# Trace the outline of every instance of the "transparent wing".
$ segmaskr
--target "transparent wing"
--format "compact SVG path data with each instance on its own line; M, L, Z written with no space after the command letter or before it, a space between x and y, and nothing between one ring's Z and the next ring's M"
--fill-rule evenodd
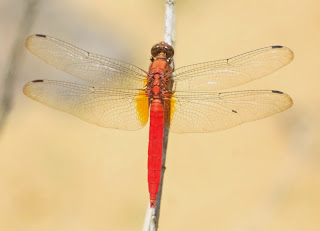
M135 89L145 87L146 72L139 68L124 62L105 57L85 51L74 46L54 38L44 35L32 35L27 38L26 43L26 47L35 55L47 63L76 77L80 78L89 82L112 88L126 87Z
M264 118L288 109L292 104L292 99L286 94L279 91L269 90L259 90L255 91L246 91L215 93L198 93L200 92L186 93L176 92L172 99L171 108L171 120L170 131L178 133L194 133L211 132L230 128L241 124L247 122Z
M219 90L234 87L267 75L275 71L289 63L293 58L293 52L288 48L281 46L271 46L249 52L227 59L208 62L182 67L175 70L175 84L174 89L177 91L208 91Z
M148 99L143 90L112 89L106 88L98 88L85 86L72 83L47 80L36 80L26 84L23 90L26 95L31 98L58 110L66 112L85 121L104 127L131 130L136 130L141 128L148 122Z

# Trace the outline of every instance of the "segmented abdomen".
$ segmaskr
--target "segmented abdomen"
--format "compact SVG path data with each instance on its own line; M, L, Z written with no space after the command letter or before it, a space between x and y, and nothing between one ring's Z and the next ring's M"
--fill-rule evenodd
M151 103L150 114L150 125L149 136L148 159L148 179L150 198L150 207L154 207L157 194L159 189L159 185L161 176L162 156L163 144L163 133L164 115L163 106L160 99L153 99Z

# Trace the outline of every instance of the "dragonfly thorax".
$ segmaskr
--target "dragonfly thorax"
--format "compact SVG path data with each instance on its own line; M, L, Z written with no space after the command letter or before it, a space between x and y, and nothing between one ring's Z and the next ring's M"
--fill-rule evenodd
M156 58L151 64L150 66L147 80L148 80L146 88L146 92L149 99L154 99L158 98L159 99L168 98L169 96L170 82L171 74L172 70L168 62L164 57L164 53L160 53Z

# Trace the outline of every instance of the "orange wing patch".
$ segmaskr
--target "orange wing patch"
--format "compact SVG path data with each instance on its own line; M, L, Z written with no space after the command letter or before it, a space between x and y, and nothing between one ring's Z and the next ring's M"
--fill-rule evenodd
M139 96L135 99L136 103L136 106L139 120L142 126L143 126L147 123L149 116L149 100L144 91L140 91L139 94Z
M175 106L176 101L177 101L174 96L174 94L173 94L170 100L170 123L173 119L174 113L176 109Z

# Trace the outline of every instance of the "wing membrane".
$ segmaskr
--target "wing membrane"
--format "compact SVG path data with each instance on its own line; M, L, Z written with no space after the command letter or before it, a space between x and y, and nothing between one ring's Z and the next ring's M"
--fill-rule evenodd
M82 50L72 45L51 37L44 35L32 35L27 38L26 43L26 47L35 55L47 63L74 76L95 84L104 85L110 88L117 88L122 87L133 88L135 89L144 87L146 75L146 72L135 66L113 59L105 57Z
M47 80L36 80L26 84L23 90L28 97L54 108L68 113L85 121L104 127L131 130L136 130L141 128L148 122L148 99L143 91L135 90L102 88L90 87L72 83Z
M182 67L175 70L175 84L174 89L177 91L206 91L219 90L234 87L267 75L288 64L293 58L293 52L288 48L281 46L271 46L249 52L227 59L208 62Z
M246 91L215 93L203 93L195 92L191 93L181 92L176 92L172 100L172 106L170 131L178 133L194 133L211 132L230 128L241 124L247 122L264 118L288 109L292 104L292 99L286 94L279 91L262 90L260 91Z

